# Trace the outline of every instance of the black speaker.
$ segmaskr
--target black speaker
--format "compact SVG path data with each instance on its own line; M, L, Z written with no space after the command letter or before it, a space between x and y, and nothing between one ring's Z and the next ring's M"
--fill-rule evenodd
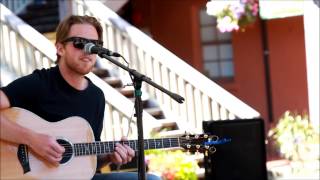
M240 119L238 120L210 121L203 122L204 133L209 134L216 135L222 138L231 138L231 141L225 144L215 145L216 151L215 153L211 154L204 159L205 169L205 175L206 179L215 180L267 180L266 159L265 137L264 132L264 121L261 119Z

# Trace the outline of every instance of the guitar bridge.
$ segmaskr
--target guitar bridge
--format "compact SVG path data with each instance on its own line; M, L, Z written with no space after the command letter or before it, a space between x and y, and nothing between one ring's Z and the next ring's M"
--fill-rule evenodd
M24 174L30 171L29 159L28 152L28 146L24 145L25 144L20 144L18 147L17 156L21 165L23 169Z

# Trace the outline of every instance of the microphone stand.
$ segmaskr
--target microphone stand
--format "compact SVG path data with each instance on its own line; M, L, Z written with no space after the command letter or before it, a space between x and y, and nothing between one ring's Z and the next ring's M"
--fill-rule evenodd
M143 81L151 85L156 88L165 93L179 103L183 103L184 99L184 98L177 94L171 92L162 87L154 82L148 77L142 74L135 70L130 68L115 60L109 56L102 52L97 54L99 55L99 56L108 60L114 64L125 70L129 72L130 76L134 77L133 78L133 83L135 91L134 90L135 98L135 113L137 120L138 142L138 175L139 180L146 180L146 174L145 176L146 171L144 153L144 148L143 127L142 119L143 109L141 97L142 93L141 89L142 81Z

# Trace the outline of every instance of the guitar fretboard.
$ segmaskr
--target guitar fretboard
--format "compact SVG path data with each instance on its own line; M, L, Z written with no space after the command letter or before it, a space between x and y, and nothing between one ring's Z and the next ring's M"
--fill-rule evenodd
M90 155L95 154L97 155L102 154L106 154L111 153L113 152L116 145L116 143L125 144L131 147L133 150L138 151L139 147L138 142L137 140L130 140L126 141L114 141L100 142L100 141L89 143L77 143L73 144L73 149L75 157L76 156ZM148 139L144 140L144 148L145 150L150 149L159 149L164 148L179 147L181 146L180 142L180 138L163 138L159 139Z

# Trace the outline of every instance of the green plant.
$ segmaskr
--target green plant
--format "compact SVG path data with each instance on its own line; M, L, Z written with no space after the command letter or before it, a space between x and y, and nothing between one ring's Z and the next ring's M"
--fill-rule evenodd
M197 178L196 171L199 167L196 161L189 156L185 153L180 150L173 151L155 150L149 150L147 151L146 152L147 162L149 170L150 171L159 174L165 180L196 180Z
M319 159L319 128L316 128L310 123L307 115L302 116L300 115L295 115L287 111L280 119L277 124L274 128L270 130L268 135L271 139L275 140L276 144L280 150L281 154L283 154L285 158L295 161L297 160L314 159Z

